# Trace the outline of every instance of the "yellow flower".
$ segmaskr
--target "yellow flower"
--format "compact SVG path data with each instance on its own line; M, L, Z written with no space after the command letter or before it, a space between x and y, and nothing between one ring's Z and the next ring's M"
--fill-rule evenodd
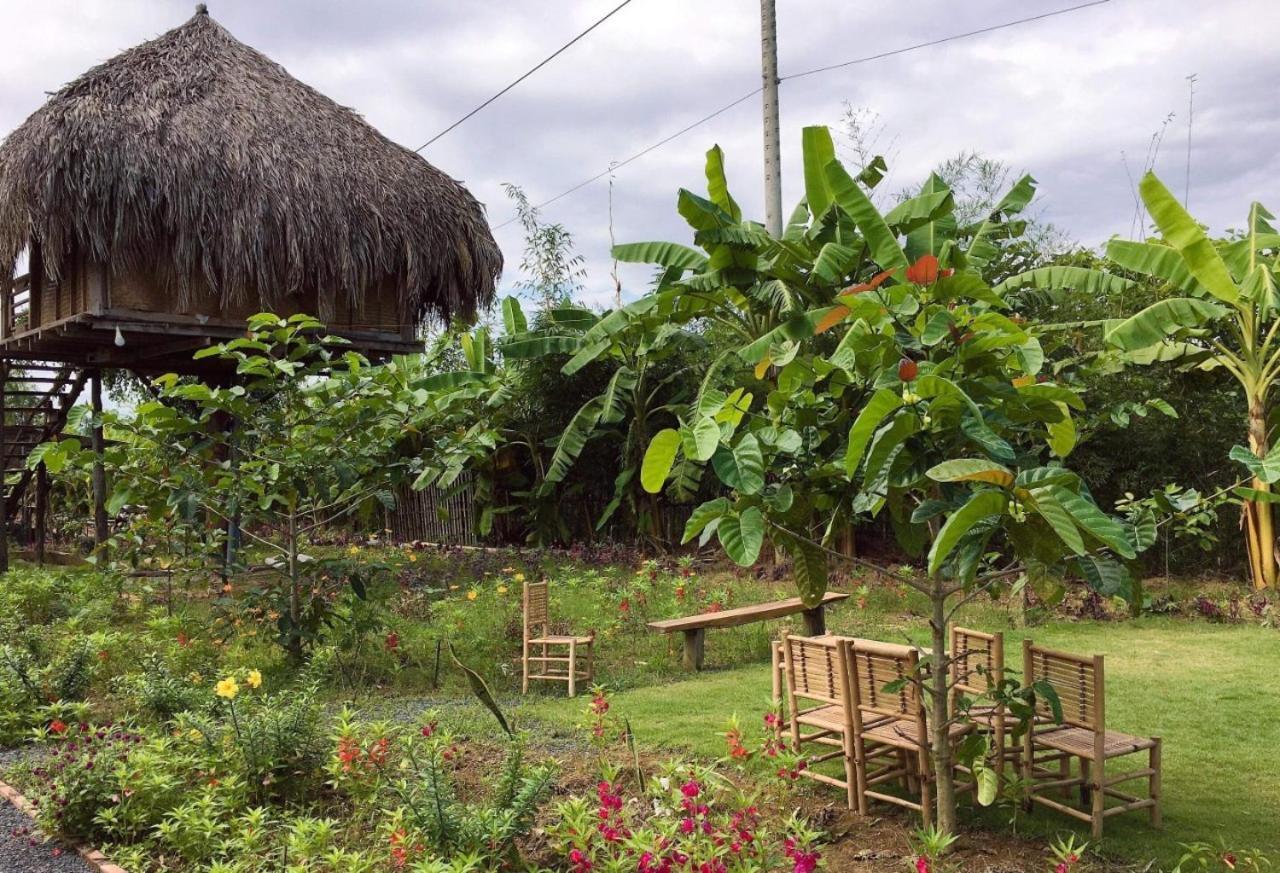
M353 556L360 554L360 549L357 545L353 545L348 548L347 553Z
M203 683L203 679L202 675L198 672L193 672L189 674L188 678L191 683L198 685Z
M505 595L509 590L507 586L503 585L499 585L496 590L499 595Z
M256 669L249 671L246 677L246 683L252 688L256 689L260 687L262 683L262 675L260 671Z
M411 562L416 562L418 559L416 554L410 553L408 556L408 560Z
M521 572L516 572L513 578L515 582L519 583L523 583L525 580L525 575Z
M193 742L201 742L204 738L202 732L194 728L188 732L188 738Z
M239 686L234 677L228 677L221 680L216 684L215 689L217 695L226 699L231 700L238 694Z
M478 596L478 592L474 589L472 589L467 592L467 599L470 601L475 601Z

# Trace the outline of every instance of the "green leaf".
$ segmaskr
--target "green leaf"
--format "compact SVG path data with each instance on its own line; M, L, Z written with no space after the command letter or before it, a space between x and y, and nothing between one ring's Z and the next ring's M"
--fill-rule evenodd
M1200 226L1186 211L1173 195L1150 170L1144 176L1139 186L1142 198L1153 220L1168 243L1177 249L1190 272L1209 294L1228 304L1236 304L1239 300L1240 292L1219 252Z
M1049 489L1034 489L1031 494L1036 512L1044 518L1067 547L1078 556L1087 552L1083 539L1071 514L1057 501Z
M671 242L654 241L630 243L615 245L612 249L612 256L619 261L626 263L637 263L654 264L669 268L676 268L700 272L707 268L708 260L705 255L689 247Z
M641 468L641 484L647 493L656 494L661 490L672 467L681 444L681 437L679 431L669 428L658 432L651 441L645 453Z
M728 556L740 566L751 567L757 559L763 543L764 521L760 509L753 506L746 509L739 515L724 515L717 529L718 537Z
M1036 181L1029 175L1023 175L996 205L992 211L975 231L965 255L968 260L979 266L986 264L998 255L999 250L994 241L1008 231L1007 219L1020 212L1029 204L1035 193Z
M830 242L823 245L813 263L812 274L830 284L841 283L846 275L856 266L859 254L855 249L835 242Z
M526 332L528 328L527 320L518 299L513 296L506 296L502 302L502 311L505 331L508 336L512 336Z
M705 502L694 509L684 529L681 544L686 544L698 535L713 520L722 518L730 511L731 505L730 501L724 497L719 497Z
M1077 559L1077 564L1086 582L1101 595L1109 597L1119 596L1127 600L1132 600L1134 592L1132 576L1124 565L1117 561L1091 556L1084 556Z
M1078 438L1077 429L1074 420L1065 404L1059 402L1058 406L1062 409L1063 417L1057 421L1046 422L1047 443L1054 455L1060 458L1066 458L1075 448Z
M1180 297L1161 300L1145 308L1107 331L1104 339L1108 344L1126 351L1139 350L1159 343L1183 329L1195 327L1227 314L1227 309L1206 299Z
M712 458L712 465L721 481L745 495L757 494L762 490L764 483L764 468L762 454L756 437L748 432L731 449L723 446L719 447Z
M802 149L806 199L811 213L815 219L825 214L833 201L825 170L826 166L835 160L835 149L829 129L824 126L808 126L802 130Z
M623 421L627 416L629 408L630 394L636 386L638 378L634 371L624 366L615 371L602 394L602 406L599 423L608 424Z
M1005 467L986 459L956 459L938 464L927 471L926 475L935 481L944 482L971 481L983 482L1007 488L1014 483L1014 474Z
M928 572L930 576L935 576L948 557L959 543L978 523L990 518L1002 515L1007 504L1007 497L1002 491L988 490L977 491L960 509L950 515L939 531L930 550L928 560Z
M828 581L828 573L826 556L820 549L807 542L788 537L782 541L791 557L797 590L803 605L807 608L814 608L820 604L827 589Z
M677 199L677 210L687 223L697 231L707 231L734 226L738 224L732 217L710 200L700 197L685 189L680 189Z
M958 223L953 211L949 210L931 221L907 233L905 252L909 261L913 262L925 254L942 255L943 245L955 239L958 228ZM950 193L951 189L938 174L932 173L921 188L921 196L945 192Z
M562 481L594 433L604 409L605 401L603 394L588 401L577 411L558 441L544 480L548 484Z
M1119 293L1133 289L1137 285L1133 281L1103 271L1073 266L1049 266L1013 275L993 287L996 293L1004 296L1009 293L1029 288L1039 290L1072 289L1089 295L1106 295Z
M1131 559L1136 557L1136 551L1127 531L1119 521L1105 514L1089 499L1059 486L1049 486L1050 493L1071 515L1079 527L1110 547L1124 558Z
M982 807L991 806L997 798L999 790L999 775L997 771L987 766L982 762L976 762L972 770L977 786L977 800Z
M719 444L721 434L720 427L712 417L703 417L697 421L693 427L681 429L685 455L695 460L702 462L709 460L714 454Z
M901 202L884 216L885 222L900 235L907 235L920 228L933 223L944 216L951 214L954 208L954 196L949 188L935 191L925 192Z
M845 456L845 473L851 477L855 474L861 462L868 443L885 418L903 405L900 396L895 392L888 389L879 389L861 410L850 429L848 445Z
M527 337L502 342L500 347L504 357L510 360L529 360L557 354L572 354L578 351L582 343L581 337L551 335Z
M494 716L506 734L510 737L515 736L495 698L484 679L475 671L463 664L458 657L450 640L449 647L450 657L458 668L464 673L471 691L476 697Z
M1280 444L1273 448L1265 457L1259 458L1248 448L1237 445L1230 450L1229 457L1245 466L1255 478L1268 484L1273 484L1280 479Z
M724 157L723 152L719 146L715 144L706 154L705 173L707 180L710 199L725 212L736 222L741 221L741 210L730 194L724 168Z
M873 441L867 454L867 461L864 473L864 487L870 491L879 491L878 480L882 478L898 449L906 439L919 431L919 419L913 415L902 415L894 418L888 426L879 431Z
M1107 248L1107 257L1124 269L1143 274L1162 281L1185 294L1193 296L1203 296L1207 293L1191 273L1178 251L1165 244L1150 242L1136 242L1116 238L1109 241Z
M907 269L907 259L895 235L874 205L856 182L838 162L832 161L825 166L825 173L833 198L854 222L868 244L873 258L882 270Z

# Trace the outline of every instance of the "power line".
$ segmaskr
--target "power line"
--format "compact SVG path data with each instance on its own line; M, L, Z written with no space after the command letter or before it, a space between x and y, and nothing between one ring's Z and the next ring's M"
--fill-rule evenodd
M462 124L508 92L590 33L630 3L633 0L625 0L533 67L430 139L413 151L420 152Z
M1061 9L1013 20L904 47L779 77L779 82L797 79L882 59L1018 26L1112 2L1112 0L1090 0L1090 1ZM552 197L535 205L534 209L541 209L607 176L612 172L652 152L763 91L762 86L711 112L676 132L656 142L622 161L612 164L608 169L580 182ZM518 221L518 216L495 226L493 230L498 230Z
M1106 4L1112 0L1091 0L1081 4L956 34L872 55L857 58L835 64L815 68L801 72L780 77L781 81L801 78L895 56L925 48L934 47L951 42L986 34L1074 12L1087 8Z

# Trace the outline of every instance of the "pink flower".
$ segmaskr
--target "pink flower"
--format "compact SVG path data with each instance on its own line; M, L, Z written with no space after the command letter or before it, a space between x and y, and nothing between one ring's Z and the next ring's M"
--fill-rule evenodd
M918 856L915 863L917 873L930 873L931 868L928 859L924 856Z
M681 793L687 798L694 798L700 795L700 786L696 781L691 779L681 786Z

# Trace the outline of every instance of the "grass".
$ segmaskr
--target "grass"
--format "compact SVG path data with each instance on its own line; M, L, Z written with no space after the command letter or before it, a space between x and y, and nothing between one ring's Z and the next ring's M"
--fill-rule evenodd
M1109 818L1103 848L1109 854L1137 860L1176 861L1180 842L1223 840L1230 845L1280 853L1280 830L1275 826L1280 805L1280 778L1275 754L1280 745L1280 702L1274 692L1280 671L1280 642L1274 629L1189 622L1184 619L1146 618L1127 622L1053 622L1030 631L1038 642L1063 650L1104 654L1107 658L1107 722L1115 730L1164 738L1164 831L1152 831L1143 812ZM724 754L723 729L735 712L749 725L767 703L771 687L768 665L706 671L695 678L621 692L613 697L614 711L629 718L642 745L678 748L714 758ZM530 714L561 725L580 719L584 701L542 699L526 707ZM1019 830L1045 836L1086 827L1040 808L1033 816L1020 818ZM1009 664L1019 664L1022 631L1001 627L1002 615L987 609L977 625L1005 630ZM880 622L881 638L901 639L902 626L897 617ZM1008 810L982 811L980 819L1007 827ZM853 622L845 609L831 622L838 630ZM865 635L876 622L863 614L856 619ZM908 635L923 642L923 621ZM714 631L707 641L709 655L717 643Z

